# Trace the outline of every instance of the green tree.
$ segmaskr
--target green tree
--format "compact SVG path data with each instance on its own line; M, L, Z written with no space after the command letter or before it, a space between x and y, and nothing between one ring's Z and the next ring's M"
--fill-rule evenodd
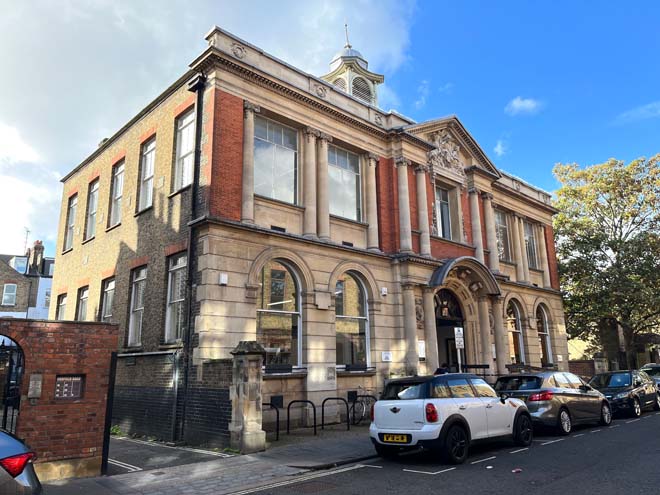
M636 366L635 348L639 335L660 330L660 154L650 159L641 158L628 164L612 159L604 163L582 168L575 164L558 164L553 171L561 185L554 204L559 211L554 220L562 290L564 295L567 327L570 336L585 338L602 345L615 336L619 325L622 330L627 357L628 366Z

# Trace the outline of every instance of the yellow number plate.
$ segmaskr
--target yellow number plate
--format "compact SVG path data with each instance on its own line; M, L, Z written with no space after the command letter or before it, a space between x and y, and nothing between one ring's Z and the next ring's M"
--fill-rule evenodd
M384 442L397 443L408 443L408 437L407 435L395 434L384 434L383 439Z

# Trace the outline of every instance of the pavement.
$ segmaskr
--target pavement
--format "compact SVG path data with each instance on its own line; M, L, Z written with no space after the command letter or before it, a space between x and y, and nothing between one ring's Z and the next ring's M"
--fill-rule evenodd
M206 449L172 446L146 441L123 438L112 438L109 459L109 476L66 480L44 484L44 495L99 495L130 494L153 495L188 494L210 494L219 495L254 489L275 483L289 482L306 473L375 458L375 454L368 436L368 425L353 426L350 431L346 431L345 426L334 425L324 430L318 429L318 435L314 436L311 429L295 430L289 435L281 431L280 441L270 443L269 448L264 452L248 455L235 455Z

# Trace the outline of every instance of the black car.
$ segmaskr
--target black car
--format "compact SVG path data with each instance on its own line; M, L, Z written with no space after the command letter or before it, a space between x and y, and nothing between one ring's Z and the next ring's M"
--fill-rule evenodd
M647 363L639 370L644 372L652 378L656 383L660 391L660 364L654 363Z
M643 371L638 370L618 371L598 374L591 378L589 384L594 388L602 392L610 402L614 413L626 413L638 418L642 414L643 410L650 409L660 410L660 396L656 385L653 379Z

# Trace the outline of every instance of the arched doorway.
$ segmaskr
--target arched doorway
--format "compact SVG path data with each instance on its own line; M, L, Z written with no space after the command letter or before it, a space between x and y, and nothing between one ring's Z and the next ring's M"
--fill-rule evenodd
M450 290L442 289L435 294L435 306L436 326L438 349L438 360L441 365L446 364L451 371L458 371L458 351L456 348L454 328L459 327L464 327L464 321L463 312L459 303L455 295ZM466 364L465 349L461 349L461 362Z
M10 338L0 334L0 405L2 409L0 417L0 427L3 429L13 433L16 431L16 425L20 403L20 389L24 366L24 357L23 352L18 344Z

